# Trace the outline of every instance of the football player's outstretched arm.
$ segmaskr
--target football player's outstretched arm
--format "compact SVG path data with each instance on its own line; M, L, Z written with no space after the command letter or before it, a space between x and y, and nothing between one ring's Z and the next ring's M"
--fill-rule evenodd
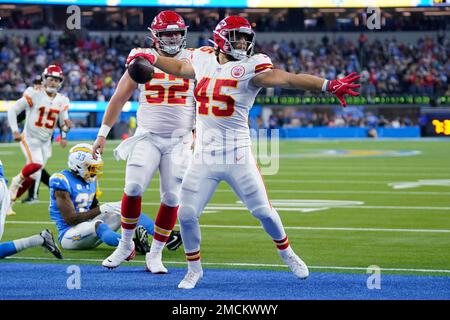
M356 96L360 93L352 90L352 89L361 87L359 86L361 85L352 83L358 80L360 76L356 75L356 73L352 73L342 79L330 80L330 81L316 76L305 74L297 74L291 73L279 69L275 69L256 75L252 80L253 85L266 88L273 87L279 87L289 89L301 89L311 91L319 91L332 93L336 96L344 107L347 106L343 95L348 94L352 96Z
M161 56L158 56L156 60L153 63L150 61L154 66L166 73L179 77L187 79L195 79L195 73L194 69L191 64L173 58Z
M70 226L74 226L86 221L93 219L101 213L100 207L96 207L90 210L85 212L81 212L77 213L71 199L69 192L61 190L55 190L54 194L56 202L57 207L66 223Z
M8 121L15 141L19 141L21 140L21 136L19 130L17 121L17 117L21 112L25 110L28 103L25 97L21 97L11 108L8 109L7 114Z
M132 61L138 57L144 58L150 62L149 63L166 73L179 77L187 79L195 79L195 73L194 69L191 64L184 62L174 58L161 56L157 56L152 53L150 49L134 49L130 54L127 60L126 66L130 65L131 61Z
M106 138L111 128L115 123L124 105L130 98L134 91L138 86L136 82L132 80L127 71L126 70L121 78L115 91L109 102L102 120L102 125L100 129L96 140L93 146L93 155L94 159L97 159L97 152L102 154L106 142Z
M268 88L273 87L279 87L287 89L301 89L311 91L321 91L322 87L324 83L325 79L311 75L305 74L295 74L291 73L278 69L274 69L257 75L251 80L253 84L258 87Z

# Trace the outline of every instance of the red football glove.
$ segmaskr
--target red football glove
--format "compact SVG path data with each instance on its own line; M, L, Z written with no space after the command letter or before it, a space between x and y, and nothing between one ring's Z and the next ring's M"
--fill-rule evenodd
M339 100L343 107L347 106L344 96L346 94L353 96L357 96L361 93L350 90L354 88L358 88L362 85L353 83L361 77L355 73L357 72L352 72L352 73L343 78L339 79L331 80L329 81L327 86L326 91L331 93L336 96Z
M138 48L137 49L133 49L129 56L128 55L125 66L128 67L131 62L138 57L142 57L149 61L153 66L156 61L156 56L150 52L150 49L146 49Z

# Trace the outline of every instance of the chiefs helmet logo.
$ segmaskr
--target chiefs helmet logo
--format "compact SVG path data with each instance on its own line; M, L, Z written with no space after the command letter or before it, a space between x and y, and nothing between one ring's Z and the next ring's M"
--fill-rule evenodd
M241 78L245 73L245 68L243 66L239 65L233 67L231 71L231 75L235 78Z

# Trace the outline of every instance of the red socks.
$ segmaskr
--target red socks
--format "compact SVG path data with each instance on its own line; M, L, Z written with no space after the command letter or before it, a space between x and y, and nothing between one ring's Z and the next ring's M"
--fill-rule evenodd
M280 240L273 240L278 250L284 250L288 248L289 247L289 243L287 235L286 237Z
M24 179L21 184L19 188L15 197L15 199L17 199L26 191L27 191L34 181L35 180L29 176L36 172L42 168L42 165L37 163L29 163L23 167L20 174L22 179Z
M158 211L157 216L155 220L154 231L154 239L163 242L167 242L177 220L178 207L169 207L162 202Z
M22 176L26 178L33 174L34 173L42 168L42 165L37 163L30 163L26 165L25 165L22 170L21 172Z
M141 204L142 196L129 197L125 193L122 198L121 208L122 216L121 225L123 229L134 230L138 222L141 211Z
M196 252L186 253L186 260L189 262L199 261L200 259L200 251L194 251Z
M28 190L28 189L32 184L34 181L35 180L29 177L26 177L24 181L22 182L21 186L18 190L16 195L16 199L20 198L21 195Z

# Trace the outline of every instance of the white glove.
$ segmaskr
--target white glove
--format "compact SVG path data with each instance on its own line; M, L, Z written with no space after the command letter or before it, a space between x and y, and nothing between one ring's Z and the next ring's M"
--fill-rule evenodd
M100 210L101 214L116 214L120 215L121 213L121 201L117 202L111 202L100 205Z

